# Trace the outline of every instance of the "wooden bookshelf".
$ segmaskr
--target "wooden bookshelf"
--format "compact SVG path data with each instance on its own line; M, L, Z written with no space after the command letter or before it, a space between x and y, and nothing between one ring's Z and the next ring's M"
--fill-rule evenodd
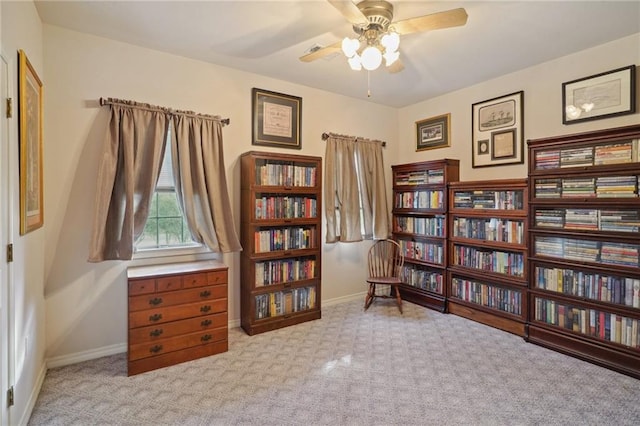
M526 179L508 179L449 183L449 240L449 262L447 276L449 312L519 335L524 337L527 311L527 210L528 192Z
M528 141L529 156L530 226L530 286L529 341L560 351L640 379L640 202L639 191L640 169L640 125L597 131Z
M241 156L241 235L243 250L241 257L241 327L251 335L321 318L321 181L321 158L317 157L260 152L247 152Z
M393 238L401 244L405 258L402 274L404 283L400 288L401 297L405 300L440 311L446 311L446 288L445 284L447 259L447 222L446 217L448 205L447 184L459 180L459 161L451 159L438 160L398 165L392 166L393 182Z

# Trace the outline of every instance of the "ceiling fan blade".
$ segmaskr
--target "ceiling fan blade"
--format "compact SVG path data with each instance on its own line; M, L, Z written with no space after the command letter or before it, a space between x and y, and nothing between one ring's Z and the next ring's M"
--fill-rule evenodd
M464 8L459 8L443 12L435 13L419 17L412 18L392 23L391 26L394 27L396 32L401 35L424 31L446 28L464 25L466 24L468 16Z
M402 63L401 59L397 59L397 60L387 67L386 68L389 73L397 73L405 69L403 62Z
M351 1L327 0L333 6L351 23L355 25L367 23L367 19L357 6Z
M310 62L327 56L332 54L336 52L341 52L341 47L342 41L333 44L315 49L312 49L312 51L300 57L299 60L303 62Z

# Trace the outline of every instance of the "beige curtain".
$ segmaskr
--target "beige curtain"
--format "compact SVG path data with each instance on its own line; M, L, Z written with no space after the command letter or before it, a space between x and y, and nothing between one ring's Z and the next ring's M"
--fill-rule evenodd
M362 241L360 214L360 205L355 156L356 144L355 138L331 134L326 141L325 166L325 213L327 224L326 243Z
M358 170L358 178L364 225L365 239L381 239L388 238L390 234L389 213L387 202L386 185L383 160L383 151L382 142L376 141L358 139L356 144L355 153Z
M242 250L241 246L234 227L227 187L223 154L222 133L222 123L216 118L199 115L176 114L173 119L173 136L171 145L173 161L173 169L178 199L186 218L193 240L205 244L213 252L230 252Z
M128 260L132 258L134 241L142 234L148 215L151 199L153 195L164 152L168 123L166 112L133 102L110 105L110 115L103 153L98 173L96 200L89 254L89 261L96 262L107 260Z

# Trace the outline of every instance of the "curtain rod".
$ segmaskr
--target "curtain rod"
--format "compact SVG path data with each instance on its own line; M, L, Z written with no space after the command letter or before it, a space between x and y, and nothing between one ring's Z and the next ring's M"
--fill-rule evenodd
M325 141L332 135L329 133L328 133L324 132L323 134L322 132L322 140L326 140ZM383 147L386 147L386 142L384 141L380 141ZM357 140L359 138L356 138L356 142Z
M154 110L160 110L175 114L181 114L193 116L202 116L219 120L223 125L230 125L230 118L225 118L223 119L216 116L209 115L205 114L197 114L193 112L189 111L179 111L169 108L153 106L148 104L144 104L147 109ZM99 102L100 106L112 104L118 104L136 107L140 108L140 106L132 105L132 101L128 101L112 98L106 98L100 97ZM137 102L133 102L133 104L138 104Z

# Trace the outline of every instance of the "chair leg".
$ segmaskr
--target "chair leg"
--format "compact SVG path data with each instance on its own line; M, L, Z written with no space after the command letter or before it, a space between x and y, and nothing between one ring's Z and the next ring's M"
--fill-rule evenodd
M401 314L403 314L402 305L402 300L401 298L399 288L398 290L397 286L394 286L394 289L396 297L397 304Z
M375 284L371 283L370 283L369 287L365 301L364 308L364 310L367 310L370 306L375 296Z

